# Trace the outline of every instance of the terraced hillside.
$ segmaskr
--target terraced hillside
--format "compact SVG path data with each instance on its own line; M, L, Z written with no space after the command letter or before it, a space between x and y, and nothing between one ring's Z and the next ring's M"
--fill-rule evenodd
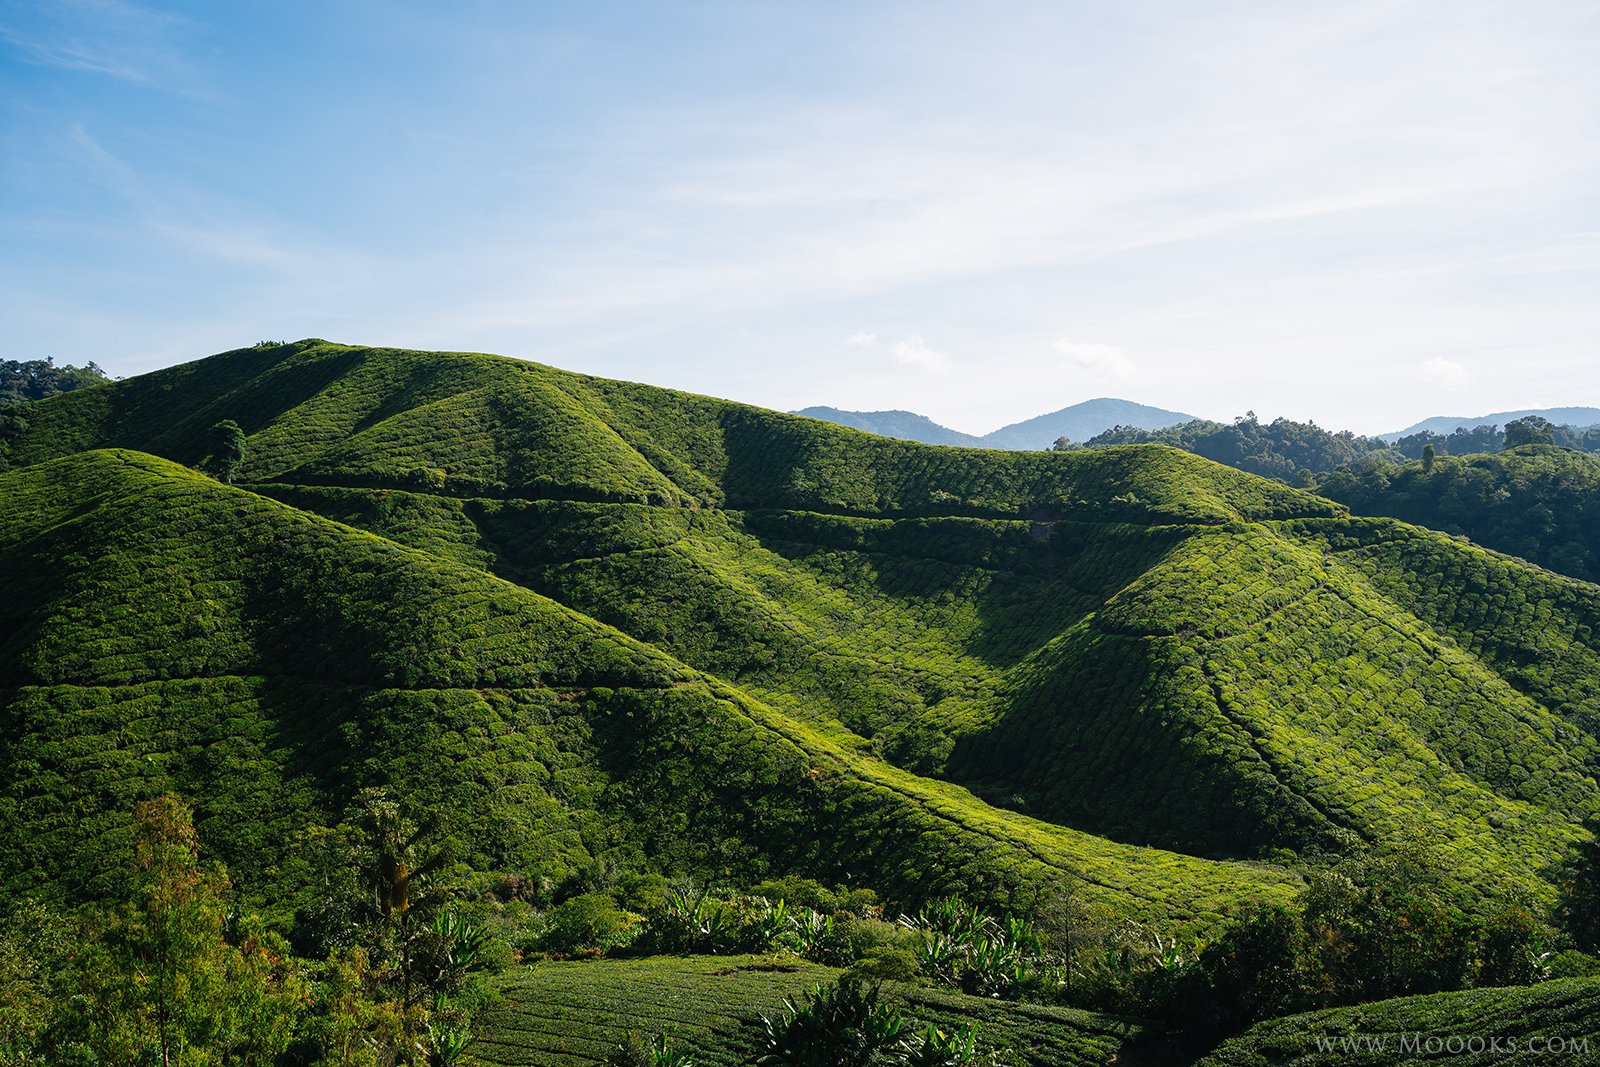
M601 1063L630 1034L665 1034L680 1046L695 1049L697 1062L713 1067L740 1067L755 1060L763 1017L782 1018L785 997L801 1000L806 990L836 978L838 971L810 964L778 969L759 957L654 957L590 962L545 964L509 977L497 986L504 1001L481 1018L470 1053L488 1067L573 1067ZM1032 1067L1089 1067L1106 1063L1143 1030L1133 1021L1074 1010L1004 1002L946 991L907 986L891 992L904 1018L923 1027L931 1023L948 1030L975 1022L981 1046L1008 1050L1011 1062Z
M459 814L480 869L564 868L613 851L676 869L848 871L905 900L951 888L1016 900L1072 877L1087 898L1134 915L1198 925L1246 899L1282 899L1297 880L1292 868L1251 861L1387 841L1419 842L1479 892L1549 894L1540 874L1600 806L1592 589L1408 526L1348 518L1339 505L1163 446L1023 454L924 446L740 405L489 356L363 349L313 341L234 352L36 405L11 437L0 560L20 591L0 612L1 758L24 771L0 790L1 824L21 848L6 875L94 882L86 857L116 836L129 799L163 786L238 798L201 806L207 840L264 885L295 882L293 858L273 853L273 820L329 818L360 784L394 781ZM235 419L249 435L236 489L195 474L217 420Z
M1 475L0 563L13 580L1 622L0 668L5 704L0 760L11 772L0 789L0 875L19 893L51 883L80 898L104 893L131 845L124 811L139 797L171 788L199 799L208 844L270 905L283 910L297 887L292 828L328 823L361 786L387 784L425 807L448 812L478 869L540 871L552 877L607 853L691 870L713 860L754 870L873 871L878 884L906 899L960 887L1036 893L1081 870L1087 896L1147 914L1196 919L1247 896L1281 893L1288 879L1278 872L1132 848L983 806L957 787L912 775L836 741L608 626L508 582L216 482L150 455L107 449Z
M1448 1065L1459 1067L1507 1063L1589 1064L1600 1054L1600 980L1570 979L1523 988L1485 989L1410 997L1291 1016L1262 1023L1217 1049L1197 1067L1406 1067L1410 1065Z

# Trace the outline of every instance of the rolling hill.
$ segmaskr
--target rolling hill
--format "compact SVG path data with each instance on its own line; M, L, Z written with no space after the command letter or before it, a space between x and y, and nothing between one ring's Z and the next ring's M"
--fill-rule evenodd
M1108 911L1194 930L1250 900L1285 900L1298 883L1294 859L1401 841L1420 844L1478 895L1550 895L1541 873L1579 835L1575 822L1600 808L1600 591L1391 520L1351 519L1340 505L1161 445L1059 453L930 448L781 413L499 357L362 348L314 341L242 350L37 403L7 441L14 469L0 476L0 562L10 592L0 617L0 881L94 897L127 845L130 803L169 787L198 799L202 836L259 899L292 903L308 877L287 841L289 826L329 823L362 785L387 784L452 817L471 868L552 874L606 855L671 870L852 876L903 902L952 891L1004 903L1063 888ZM244 427L248 452L233 486L193 472L219 419Z

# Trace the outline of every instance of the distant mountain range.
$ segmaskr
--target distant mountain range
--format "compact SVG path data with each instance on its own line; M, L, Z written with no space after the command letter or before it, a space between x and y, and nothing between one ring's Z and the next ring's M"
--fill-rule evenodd
M1600 425L1600 407L1564 407L1560 408L1518 410L1492 413L1477 417L1438 416L1426 419L1400 431L1378 435L1383 439L1392 442L1406 436L1425 431L1447 435L1459 428L1468 428L1484 425L1495 425L1503 428L1510 421L1529 416L1539 416L1558 426L1563 425L1585 428Z
M1150 429L1160 429L1193 420L1195 416L1114 398L1097 398L1003 427L979 438L943 426L922 415L904 410L857 412L822 406L803 409L793 413L816 418L886 436L932 444L1019 450L1049 449L1060 436L1080 443L1118 425Z
M1116 426L1131 426L1147 430L1158 430L1195 420L1195 416L1114 398L1095 398L1001 428L983 436L974 436L943 426L920 414L903 410L873 411L849 411L826 406L814 406L792 412L885 436L930 444L1020 450L1049 449L1060 436L1081 443ZM1600 407L1567 407L1496 412L1476 417L1434 416L1397 431L1376 435L1389 443L1425 430L1445 436L1459 428L1486 425L1503 427L1509 422L1528 416L1539 416L1556 425L1583 428L1600 425Z
M930 444L975 447L985 447L984 439L944 427L925 416L910 411L898 410L859 412L824 406L814 406L793 413L862 430L883 436Z

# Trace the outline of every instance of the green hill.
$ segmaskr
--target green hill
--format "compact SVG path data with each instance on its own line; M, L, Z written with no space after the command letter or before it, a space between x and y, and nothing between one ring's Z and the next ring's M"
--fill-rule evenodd
M7 441L16 470L0 476L0 560L14 592L0 610L0 763L16 770L0 789L0 877L23 888L50 882L93 896L125 839L131 801L168 787L198 799L206 843L264 897L304 888L289 828L331 820L362 785L391 784L454 818L474 869L560 873L602 855L681 870L849 874L902 901L946 892L1021 901L1070 877L1085 899L1126 914L1193 928L1251 899L1286 899L1298 877L1280 862L1365 844L1419 843L1477 893L1550 895L1542 875L1600 804L1594 611L1588 587L1398 523L1350 519L1338 504L1160 445L1051 454L929 447L736 404L489 356L366 349L312 341L250 349L35 403ZM248 434L236 488L192 472L222 418Z
M776 968L760 957L664 957L542 964L501 981L496 988L503 1002L482 1017L470 1053L488 1067L569 1067L600 1063L629 1034L663 1034L698 1053L696 1062L712 1067L736 1067L753 1062L764 1016L781 1018L785 997L800 999L808 988L836 979L839 971L807 963ZM1074 1010L1003 1002L943 990L901 987L894 994L906 1019L949 1029L976 1022L982 1046L1006 1049L1018 1067L1089 1067L1109 1062L1142 1028L1133 1021Z
M912 775L831 740L724 683L545 597L484 573L218 483L150 455L113 450L87 453L0 475L7 515L0 529L0 565L20 579L1 619L0 678L5 706L0 762L12 770L0 792L0 873L14 893L50 885L79 897L103 894L130 848L126 812L134 800L171 788L198 799L202 834L246 886L281 910L304 885L291 844L295 828L328 823L360 787L387 784L422 806L448 812L477 869L539 871L553 879L596 856L643 857L685 870L729 860L753 871L799 869L836 877L870 863L877 884L908 900L961 886L1003 897L1056 884L1067 870L1082 873L1086 897L1135 912L1190 920L1287 886L1282 873L1140 850L987 808L956 787Z
M1525 988L1485 989L1409 997L1297 1015L1266 1022L1225 1043L1200 1062L1199 1067L1395 1067L1424 1064L1483 1065L1511 1062L1592 1063L1600 1047L1600 980L1568 979Z

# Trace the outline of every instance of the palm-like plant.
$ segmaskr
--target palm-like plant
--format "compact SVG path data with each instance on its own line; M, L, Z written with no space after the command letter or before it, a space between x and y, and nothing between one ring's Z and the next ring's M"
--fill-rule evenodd
M878 987L844 980L830 987L816 987L808 993L803 1004L786 997L782 1019L764 1018L765 1039L757 1067L870 1067L896 1047L907 1027L900 1013L881 1001Z
M932 1024L915 1039L904 1042L896 1067L965 1067L974 1063L977 1053L978 1024L968 1023L957 1030L946 1031Z

